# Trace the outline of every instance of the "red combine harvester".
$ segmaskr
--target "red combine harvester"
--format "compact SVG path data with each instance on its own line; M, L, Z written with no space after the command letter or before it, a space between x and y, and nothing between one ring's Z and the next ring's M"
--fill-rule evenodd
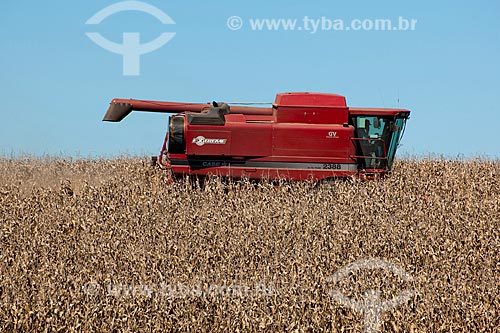
M275 101L270 108L242 106L230 106L224 103L199 104L120 99L113 99L103 121L119 122L132 111L175 113L169 117L168 131L157 163L171 170L175 176L186 175L205 176L211 174L232 177L302 180L318 180L356 176L368 179L384 175L391 170L396 151L411 111L402 109L364 108L347 107L345 97L334 94L295 92L277 94Z

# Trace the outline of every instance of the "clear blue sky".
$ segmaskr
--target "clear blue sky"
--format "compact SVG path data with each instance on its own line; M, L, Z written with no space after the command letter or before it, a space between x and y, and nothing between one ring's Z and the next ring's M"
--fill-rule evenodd
M0 98L0 154L103 156L122 154L156 154L160 150L166 127L167 116L136 112L120 123L105 123L101 121L110 100L115 97L194 102L221 101L273 101L276 92L295 91L331 92L346 95L349 106L396 107L408 108L413 112L399 153L415 155L433 154L500 157L499 132L500 100L500 1L333 1L197 1L145 0L170 16L176 25L163 25L155 18L143 12L122 12L109 17L96 26L85 25L86 21L101 9L119 1L1 0L0 5ZM248 20L252 18L288 18L302 20L303 16L346 20L387 18L395 20L400 16L419 20L414 31L319 31L315 34L305 31L251 31ZM122 56L106 51L92 42L84 33L95 31L112 41L121 42L123 32L141 32L141 41L151 41L165 31L176 33L175 37L160 50L141 56L141 76L122 76ZM245 24L238 32L228 29L226 21L232 15L240 16Z

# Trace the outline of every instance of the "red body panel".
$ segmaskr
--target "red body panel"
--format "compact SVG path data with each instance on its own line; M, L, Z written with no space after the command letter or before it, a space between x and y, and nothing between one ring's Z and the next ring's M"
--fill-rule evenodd
M300 92L293 92L291 93L281 93L276 95L275 105L298 106L308 106L331 107L347 107L345 97L337 94L320 93Z
M355 148L350 139L353 135L354 130L353 126L345 127L341 125L311 124L278 124L274 124L273 151L273 156L292 157L299 157L317 160L321 158L325 159L332 163L354 163L347 156L355 154Z

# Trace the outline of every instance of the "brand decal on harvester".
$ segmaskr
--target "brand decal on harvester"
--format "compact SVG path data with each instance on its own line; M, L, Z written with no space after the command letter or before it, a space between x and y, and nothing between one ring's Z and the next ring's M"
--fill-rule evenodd
M202 146L206 144L214 144L221 145L226 144L227 139L207 138L206 138L202 136L198 136L192 140L192 144L193 143L199 146Z

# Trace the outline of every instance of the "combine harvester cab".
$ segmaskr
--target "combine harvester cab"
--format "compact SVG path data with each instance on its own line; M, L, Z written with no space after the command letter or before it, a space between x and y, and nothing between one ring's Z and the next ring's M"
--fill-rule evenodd
M160 165L171 170L175 176L192 175L204 177L211 174L227 177L261 179L318 180L356 176L369 179L387 174L391 169L397 148L402 137L410 111L402 109L351 108L346 105L345 97L334 94L304 93L279 93L271 107L267 108L228 105L224 103L199 104L119 99L113 99L103 121L119 122L133 111L160 112L174 114L169 117L168 130L158 161Z

